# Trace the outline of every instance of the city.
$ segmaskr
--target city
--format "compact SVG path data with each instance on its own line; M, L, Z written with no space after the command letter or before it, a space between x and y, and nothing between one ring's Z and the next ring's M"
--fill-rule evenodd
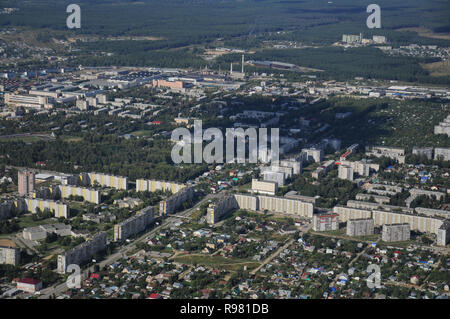
M0 299L333 299L448 299L450 295L450 84L450 32L439 21L449 22L436 11L435 32L431 26L401 27L394 9L386 18L386 28L368 29L364 18L359 29L339 25L327 34L319 24L304 34L290 28L282 19L263 29L257 22L245 35L237 28L203 30L196 23L207 18L201 8L184 40L182 30L171 38L169 31L140 32L148 27L136 22L131 33L120 28L101 32L88 16L78 31L52 26L52 18L45 27L18 22L40 8L6 0L7 6L0 9ZM336 5L330 2L317 8L329 22L326 7ZM348 12L339 17L351 21L356 15ZM233 6L251 10L247 1ZM144 0L141 16L150 15ZM81 1L82 14L90 1ZM161 4L161 10L170 10L171 4ZM181 13L175 10L173 19L181 19ZM404 21L417 14L411 10Z

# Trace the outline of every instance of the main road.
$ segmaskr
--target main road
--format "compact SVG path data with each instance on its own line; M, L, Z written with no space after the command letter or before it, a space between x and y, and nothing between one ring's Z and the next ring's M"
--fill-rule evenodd
M180 217L185 218L189 218L192 213L194 212L205 202L221 195L220 193L216 194L209 194L191 208L188 209L175 215L169 215L161 221L161 225L158 226L145 233L131 243L122 247L116 252L106 257L107 258L96 264L101 268L108 266L125 257L130 252L136 249L137 244L154 236L155 234L163 229L171 227L178 221ZM65 281L64 283L57 284L46 288L40 291L39 299L48 299L52 295L56 296L60 295L69 289ZM89 273L94 271L94 265L93 265L82 272L81 281L87 278Z

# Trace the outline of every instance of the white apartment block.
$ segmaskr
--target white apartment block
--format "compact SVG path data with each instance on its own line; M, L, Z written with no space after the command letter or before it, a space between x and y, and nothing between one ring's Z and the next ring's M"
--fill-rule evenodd
M121 190L127 190L128 186L128 178L126 177L109 175L101 173L97 173L93 172L87 174L89 179L87 182L88 184L93 185L96 183L103 187L110 187ZM83 176L82 174L82 179L86 177L85 173Z
M353 181L354 177L354 172L352 167L343 165L341 163L338 168L338 178L346 180Z
M434 128L434 134L445 134L448 136L450 136L450 116L449 114L445 120L444 118L444 121L440 123L436 126Z
M269 195L275 195L278 190L278 185L276 182L268 181L259 181L256 179L252 179L252 184L251 191L255 193L257 193Z
M172 182L160 181L153 180L137 179L136 182L136 190L137 192L148 191L152 192L159 191L169 191L173 194L177 193L179 191L185 187L187 185Z

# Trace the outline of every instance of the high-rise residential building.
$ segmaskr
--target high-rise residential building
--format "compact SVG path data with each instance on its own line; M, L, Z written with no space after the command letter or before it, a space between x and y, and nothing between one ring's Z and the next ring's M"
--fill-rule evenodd
M411 228L409 223L401 223L397 224L384 224L382 230L382 240L385 242L408 241L410 238L410 234Z
M305 154L304 157L307 161L321 162L322 158L322 150L320 149L302 149L302 154Z
M150 223L154 221L154 211L152 205L143 209L136 213L136 215L114 226L114 241L121 241L125 240L130 237L145 230Z
M169 191L173 193L173 194L176 193L186 186L185 184L176 183L172 182L162 181L153 180L137 179L136 182L136 192L147 191L153 192L158 191Z
M252 186L251 190L256 193L258 193L270 195L275 195L278 189L278 185L276 182L268 181L259 181L256 179L252 179Z
M236 209L238 207L238 203L233 195L227 195L215 202L216 203L211 203L207 209L206 219L209 224L213 224L217 222L223 216L232 210Z
M424 156L428 159L431 160L433 156L433 148L429 147L425 147L421 148L417 147L415 147L412 149L412 153L413 155Z
M374 233L374 220L371 218L364 218L362 219L351 219L347 221L347 227L346 232L348 236L364 236L373 235Z
M194 195L194 189L191 187L185 187L165 200L161 201L159 210L161 215L171 214L175 212L183 203L192 199Z
M16 247L6 246L0 246L0 264L7 264L16 266L20 264L20 249Z
M445 221L438 230L437 235L437 245L442 246L446 246L450 241L450 221Z
M106 249L107 241L107 236L106 232L101 232L96 235L87 241L69 250L62 254L58 255L57 264L57 271L62 274L66 273L67 267L72 264L81 265L82 263L87 261L91 258L96 254Z
M434 159L437 160L449 161L450 159L450 148L435 148L434 153Z
M343 165L339 165L338 172L338 177L341 179L350 180L348 181L353 181L353 168L348 166Z
M29 193L34 191L35 185L35 173L31 171L25 171L27 170L23 171L19 171L18 174L18 186L19 194L22 195L26 195Z
M312 227L314 231L327 231L338 230L339 228L339 215L334 213L325 213L323 214L315 214L313 217L313 227Z
M276 182L279 186L284 186L285 182L285 173L283 172L268 171L264 171L263 174L263 180L266 181Z

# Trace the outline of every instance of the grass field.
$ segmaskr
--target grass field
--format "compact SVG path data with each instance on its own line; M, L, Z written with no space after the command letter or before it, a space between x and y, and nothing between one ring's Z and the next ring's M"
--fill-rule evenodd
M248 270L255 268L260 265L260 263L248 260L243 259L231 258L227 258L220 256L198 255L189 255L187 256L182 256L174 258L175 262L186 264L193 264L217 267L228 270L235 271L242 268L246 265Z
M446 60L448 61L442 61L438 62L421 64L422 68L426 69L430 74L430 75L435 77L444 76L449 76L450 74L450 61Z

